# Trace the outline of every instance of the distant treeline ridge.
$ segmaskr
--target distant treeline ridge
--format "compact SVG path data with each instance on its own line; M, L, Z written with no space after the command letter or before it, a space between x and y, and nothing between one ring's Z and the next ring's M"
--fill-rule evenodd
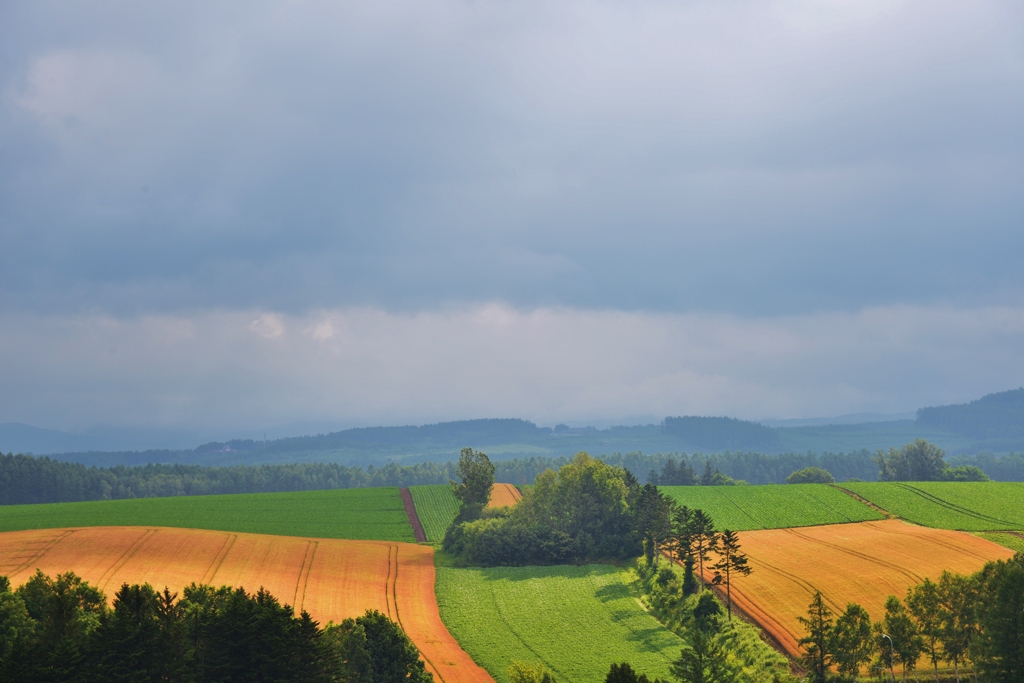
M382 467L350 467L334 463L305 463L218 467L175 464L154 464L103 468L29 455L0 454L0 504L18 504L193 495L272 492L431 484L441 484L456 479L455 462L402 465L391 463ZM626 467L641 481L647 481L650 471L663 472L667 463L686 464L699 474L707 467L751 484L783 483L792 472L809 467L824 467L840 482L853 478L869 481L878 480L878 467L867 449L848 453L766 455L761 453L729 452L711 455L676 453L648 455L639 452L596 456L611 465ZM495 480L519 485L530 484L544 469L557 469L571 461L567 457L534 457L495 461ZM958 455L947 460L952 465L977 465L995 481L1024 481L1024 454L997 456L983 454L971 457ZM663 485L684 482L658 481Z

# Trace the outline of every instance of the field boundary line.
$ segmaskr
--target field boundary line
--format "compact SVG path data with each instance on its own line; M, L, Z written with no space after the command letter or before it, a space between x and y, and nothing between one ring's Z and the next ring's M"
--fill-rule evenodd
M13 575L28 569L35 563L48 553L50 550L76 531L78 529L70 529L62 532L49 539L42 544L41 548L15 568L8 573L13 576Z
M778 620L762 608L739 587L733 587L733 598L732 605L734 613L739 612L741 617L756 626L772 647L792 660L796 660L799 656L799 652L792 652L787 648L781 635L788 636L795 644L799 637L792 633ZM796 584L813 596L815 591L820 592L817 588L808 582L788 572L756 558L750 557L766 567L770 573L774 573ZM721 587L709 583L706 585L724 601L725 597L725 590ZM671 562L682 567L682 563L666 554ZM823 593L823 598L835 607L836 603ZM774 624L778 632L772 631L767 624ZM756 616L755 612L762 617ZM741 604L746 603L746 607Z
M880 506L847 488L834 484L830 484L835 488L870 508L874 509L884 516L887 519L900 519L899 516Z
M939 506L953 511L982 521L993 522L1008 525L1012 528L1019 528L1019 524L1015 526L1012 522L980 513L980 512L961 506L946 500L917 487L901 482L895 482L898 487L921 497Z
M114 576L134 555L144 544L158 532L158 529L149 528L125 551L117 561L102 574L96 585L102 590L106 589L108 583L112 580Z
M427 540L424 528L418 515L412 495L408 487L404 487L400 489L400 494L402 498L406 514L413 531L414 537L417 542L426 542Z
M201 579L200 583L206 585L212 585L213 580L231 549L237 540L239 534L233 534L229 533L225 539L224 543L214 558L206 572Z
M304 603L308 580L311 569L319 543L314 540L307 541L307 546L299 576L297 580L293 604L293 612L297 615L301 614Z
M397 581L397 561L398 547L394 544L388 544L388 573L385 585L385 601L388 612L388 617L394 621L398 621L396 593Z

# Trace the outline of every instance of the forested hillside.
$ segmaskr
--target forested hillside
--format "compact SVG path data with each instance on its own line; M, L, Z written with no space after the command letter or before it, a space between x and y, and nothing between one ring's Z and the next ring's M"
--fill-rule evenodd
M779 439L776 430L758 423L725 417L691 417L667 417L664 421L664 429L666 433L681 437L688 443L700 448L712 450L740 449L773 450L778 447Z
M964 404L929 407L920 409L917 414L917 423L923 426L941 429L965 435L977 440L992 442L993 450L1002 450L1001 446L1012 444L1015 448L1024 443L1024 387L1016 390L989 394L977 400Z

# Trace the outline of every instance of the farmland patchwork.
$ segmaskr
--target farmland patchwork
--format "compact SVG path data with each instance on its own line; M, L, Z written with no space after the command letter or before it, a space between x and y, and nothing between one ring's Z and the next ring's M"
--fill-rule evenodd
M750 576L737 578L732 587L733 603L760 624L790 655L799 656L798 641L805 633L797 618L804 616L815 591L820 591L829 607L836 613L842 612L848 602L857 602L867 609L873 619L878 620L883 616L886 597L892 594L902 598L908 589L927 578L937 579L943 570L964 574L976 572L987 562L1012 557L1013 551L968 533L920 527L896 519L876 522L745 532L740 538L754 572Z
M441 623L434 594L435 572L431 547L404 543L301 538L211 531L144 527L100 527L10 532L0 534L0 573L8 576L14 586L23 583L38 568L51 575L71 570L111 596L124 583L149 583L159 590L166 586L176 593L192 582L246 587L252 593L261 586L298 611L304 610L322 624L360 615L368 609L376 609L397 621L417 647L436 679L448 683L483 683L491 678L469 658Z

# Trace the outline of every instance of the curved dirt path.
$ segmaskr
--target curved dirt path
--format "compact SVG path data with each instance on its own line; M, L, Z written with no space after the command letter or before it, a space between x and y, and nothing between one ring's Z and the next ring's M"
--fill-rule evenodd
M376 609L398 622L417 647L436 681L443 683L493 683L493 679L464 652L441 621L434 591L435 575L432 547L398 542L319 539L159 527L93 527L85 528L36 530L0 533L0 574L8 576L14 586L20 585L39 568L50 576L70 570L106 592L108 600L123 583L149 583L159 590L166 586L179 593L192 582L245 587L251 593L263 586L282 602L292 604L297 613L303 609L321 624L361 615L368 609Z

